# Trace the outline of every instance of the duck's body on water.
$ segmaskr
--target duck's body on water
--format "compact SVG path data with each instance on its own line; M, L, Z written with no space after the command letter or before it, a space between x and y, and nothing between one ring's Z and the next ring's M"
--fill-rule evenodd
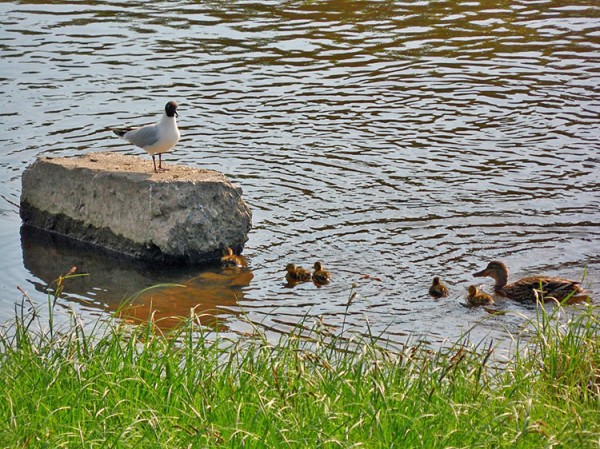
M499 261L491 261L485 269L473 274L476 277L482 277L487 276L492 277L495 281L494 289L497 294L504 296L510 299L522 302L534 302L538 300L556 300L561 301L570 296L581 300L586 295L579 282L556 277L542 276L532 276L524 278L510 284L508 284L508 279L509 271L506 265Z

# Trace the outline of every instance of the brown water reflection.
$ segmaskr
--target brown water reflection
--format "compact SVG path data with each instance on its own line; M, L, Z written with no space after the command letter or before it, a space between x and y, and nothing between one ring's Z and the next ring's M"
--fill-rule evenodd
M202 325L221 331L226 330L225 319L229 314L235 316L242 313L237 303L245 298L243 288L248 286L253 276L251 271L247 268L227 268L214 272L205 272L179 285L154 288L146 290L132 301L124 304L118 309L118 316L132 323L145 323L150 319L161 331L173 329L191 317Z

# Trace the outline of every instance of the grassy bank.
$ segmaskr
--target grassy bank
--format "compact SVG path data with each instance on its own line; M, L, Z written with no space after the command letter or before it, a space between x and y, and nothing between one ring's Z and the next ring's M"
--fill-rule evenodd
M232 342L214 335L206 339L192 319L173 336L157 335L152 325L134 327L117 324L86 332L76 316L59 330L50 322L40 328L35 315L19 315L0 339L0 448L126 448L283 447L314 448L357 447L380 448L528 448L557 447L598 448L600 443L600 361L598 312L590 305L580 315L560 321L540 310L531 341L521 341L515 355L500 369L493 365L493 348L464 343L435 351L421 346L408 346L396 353L385 350L373 338L333 334L319 327L285 336L273 345L260 333ZM557 306L552 315L564 312Z

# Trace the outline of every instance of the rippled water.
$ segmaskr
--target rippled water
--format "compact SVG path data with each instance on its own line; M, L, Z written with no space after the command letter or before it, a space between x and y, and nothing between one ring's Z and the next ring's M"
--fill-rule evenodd
M242 309L258 325L283 333L304 317L336 324L345 319L348 324L399 340L411 332L438 341L455 337L487 315L484 310L463 308L465 287L475 281L470 274L498 257L510 265L514 277L540 271L580 279L587 270L586 284L596 293L600 269L600 7L593 1L460 2L315 0L311 1L115 2L0 2L0 88L2 92L0 180L0 284L2 288L0 318L10 318L21 285L43 304L43 286L76 263L92 275L72 282L68 303L92 319L106 315L128 294L158 282L186 283L186 293L169 288L148 293L138 301L142 315L159 303L163 315L183 314L196 304L200 310L219 310L222 330L245 331L250 326L238 318ZM120 263L40 237L21 236L18 212L21 172L40 155L64 156L107 150L147 156L106 132L108 126L154 122L169 98L180 103L181 142L165 161L220 170L241 187L254 215L254 227L245 251L251 270L243 273L172 271ZM310 283L286 289L281 271L289 261L309 266L322 259L335 277L330 285L319 289ZM490 318L475 332L494 335L518 328L523 318L511 314ZM435 302L426 294L432 276L440 275L452 286L450 298ZM531 316L535 308L504 301L498 306ZM352 284L359 296L347 309Z

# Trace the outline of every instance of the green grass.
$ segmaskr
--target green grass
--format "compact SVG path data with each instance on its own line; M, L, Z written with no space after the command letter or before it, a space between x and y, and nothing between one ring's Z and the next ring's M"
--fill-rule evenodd
M202 448L209 447L328 448L598 448L600 444L600 358L597 308L587 304L578 313L565 316L571 309L553 308L550 315L540 308L529 338L517 341L514 355L500 367L493 347L469 343L467 338L453 346L435 350L418 344L390 352L375 339L316 326L308 330L302 327L272 343L258 328L253 335L232 341L213 333L205 334L193 318L170 336L161 335L151 323L135 327L116 322L87 332L76 315L59 329L52 321L43 324L33 312L17 315L13 323L5 328L0 339L0 448ZM50 312L69 275L60 278L49 295Z

